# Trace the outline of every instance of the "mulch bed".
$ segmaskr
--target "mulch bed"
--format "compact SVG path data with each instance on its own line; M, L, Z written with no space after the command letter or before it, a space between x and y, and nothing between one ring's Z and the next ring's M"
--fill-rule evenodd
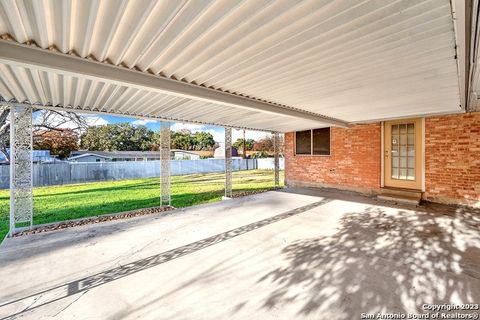
M67 221L39 226L13 234L13 237L28 235L51 231L92 224L110 221L130 218L163 212L174 210L176 208L169 206L171 207L157 207L141 209L118 214L104 215L79 219L77 220ZM258 194L273 190L277 190L282 188L271 188L273 189L249 191L235 192L232 196L232 198L238 198L250 195Z
M251 195L264 193L269 191L273 191L278 190L283 188L281 187L278 187L274 188L262 190L246 191L239 192L235 192L232 194L232 198L238 198Z

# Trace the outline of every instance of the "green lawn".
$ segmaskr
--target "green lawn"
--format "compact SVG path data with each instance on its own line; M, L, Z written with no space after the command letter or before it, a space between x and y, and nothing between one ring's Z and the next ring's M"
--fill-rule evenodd
M149 207L159 206L159 178L150 178L146 179L140 179L82 184L34 188L34 224L40 224L105 214L114 213ZM213 173L172 177L172 206L177 207L185 207L220 200L224 192L224 174ZM233 172L233 184L234 192L264 190L274 187L274 172L270 170L252 170ZM8 230L9 190L0 190L0 242ZM280 181L284 181L282 175Z

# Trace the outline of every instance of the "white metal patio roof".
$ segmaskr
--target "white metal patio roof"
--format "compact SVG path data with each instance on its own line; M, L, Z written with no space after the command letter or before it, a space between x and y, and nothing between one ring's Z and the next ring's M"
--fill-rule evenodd
M232 126L284 132L315 127L420 115L460 112L462 103L462 74L457 64L458 20L453 19L450 0L368 0L364 1L276 0L157 1L151 0L47 0L43 1L3 0L0 4L0 32L4 40L0 40L0 94L4 99L56 107Z

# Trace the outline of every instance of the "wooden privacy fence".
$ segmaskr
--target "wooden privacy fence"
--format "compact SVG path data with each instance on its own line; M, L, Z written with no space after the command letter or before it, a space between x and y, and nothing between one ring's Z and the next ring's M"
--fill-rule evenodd
M128 162L104 162L72 163L66 162L47 164L34 164L33 169L33 180L34 186L60 185L100 181L122 180L139 178L160 177L160 165L159 161L148 161L136 162L130 161ZM204 159L200 160L171 160L171 175L181 175L207 173L224 172L225 168L225 163L224 159ZM233 170L273 169L273 159L268 158L266 159L233 159ZM9 165L0 165L0 189L9 189Z

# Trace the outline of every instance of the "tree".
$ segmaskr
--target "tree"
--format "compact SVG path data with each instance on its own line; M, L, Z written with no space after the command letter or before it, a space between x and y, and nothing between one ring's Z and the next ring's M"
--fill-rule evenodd
M203 132L201 131L194 133L187 129L177 131L171 131L171 149L178 149L195 151L210 150L214 149L215 145L215 142L212 134L208 132ZM160 140L160 133L155 131L153 139L152 150L156 151L159 150Z
M194 138L190 131L188 130L182 130L178 131L175 131L171 132L171 148L176 149L188 150L192 150L192 149L194 145Z
M251 151L252 150L255 143L255 140L251 139L246 139L245 142L245 146L247 151ZM233 144L234 147L238 150L242 150L243 148L243 141L245 141L241 138L238 138Z
M65 129L69 129L78 134L88 128L89 124L85 116L72 112L68 112L52 110L44 110L34 109L34 116L33 114L34 122L34 131L55 130L61 131Z
M268 153L265 151L258 151L260 152L256 152L251 155L252 159L266 158L268 157Z
M254 143L253 148L254 151L258 151L273 152L274 150L274 144L273 137L271 136L265 136L265 137L261 139Z
M147 151L152 149L154 133L153 131L144 126L136 126L132 137L132 143L138 145L138 149L142 151Z
M265 136L265 137L259 140L255 143L254 142L253 149L255 151L262 151L270 154L274 152L274 140L273 136ZM284 146L283 135L278 136L280 140L278 143L279 149L279 153L283 155Z
M85 133L81 135L81 148L94 151L158 151L160 144L160 133L152 131L144 126L133 126L127 123L111 124L88 128ZM171 131L171 149L194 150L211 150L216 145L212 134L207 132L199 132L193 133L188 129L177 131Z
M214 138L212 134L208 132L200 132L195 132L194 136L195 150L212 150L215 144L215 142Z
M104 126L94 126L96 127L91 127L87 129L85 133L81 135L80 141L81 139L80 145L82 149L94 151L107 151L114 150L114 142L110 138L112 137L108 133L109 130Z
M48 130L38 131L34 134L33 139L33 148L39 150L49 150L54 155L58 155L60 159L64 159L70 155L71 151L78 150L78 135L71 129L61 129L59 130Z
M119 124L110 124L99 126L89 127L81 137L81 148L84 149L94 151L146 151L151 150L154 143L154 132L143 126L134 126L128 123L121 123Z
M3 108L0 113L0 152L3 154L5 159L9 162L9 156L7 148L9 147L10 135L10 124L8 120L10 112L10 108Z
M33 135L40 131L48 130L53 131L60 131L64 130L66 126L71 130L77 134L81 131L86 129L88 126L87 120L79 114L73 112L69 112L52 110L45 110L33 109L33 116L34 120L33 127ZM0 152L2 152L8 162L9 160L9 155L7 151L9 147L10 135L10 125L9 121L10 111L10 107L5 107L0 110Z
M152 142L151 151L159 151L160 149L160 132L156 131L155 133L154 131L152 138Z

